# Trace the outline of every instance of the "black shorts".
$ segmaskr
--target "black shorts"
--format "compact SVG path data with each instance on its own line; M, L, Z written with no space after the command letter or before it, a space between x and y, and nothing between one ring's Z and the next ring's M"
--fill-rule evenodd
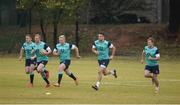
M100 67L107 68L109 63L109 59L104 59L102 60L98 60L99 65Z
M30 66L32 64L36 65L36 59L32 60L30 59L26 59L25 62L25 66Z
M65 61L61 61L60 64L62 64L62 63L66 66L64 70L67 70L69 68L71 61L72 60L63 60Z
M39 66L39 64L43 64L44 66L49 62L44 60L43 61L37 62L37 66Z
M153 66L146 65L145 67L145 71L146 70L150 71L150 73L157 74L161 73L159 71L159 65Z

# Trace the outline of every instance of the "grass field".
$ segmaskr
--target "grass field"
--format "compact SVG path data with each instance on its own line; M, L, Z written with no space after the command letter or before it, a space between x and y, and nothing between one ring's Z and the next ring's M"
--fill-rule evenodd
M81 104L87 103L106 104L136 104L144 103L152 104L156 103L157 104L180 103L180 60L168 60L164 59L160 61L160 67L161 73L159 76L161 88L159 95L154 93L154 88L152 85L150 80L144 78L143 73L144 65L140 64L137 58L124 57L120 57L115 59L110 63L109 68L116 68L118 71L118 78L116 79L111 76L103 78L103 82L99 91L94 91L90 86L95 83L98 66L97 65L96 58L83 58L79 60L73 58L70 68L79 78L80 82L79 86L75 86L74 82L66 75L63 76L62 84L60 88L53 87L47 88L49 89L44 88L45 83L37 73L35 73L34 88L27 88L26 85L29 80L29 76L26 75L24 71L24 61L20 62L14 57L1 57L0 60L0 103L54 103L58 103ZM50 72L50 79L51 83L55 83L57 79L58 67L58 60L55 58L50 58L47 68ZM46 95L45 92L50 92L50 95Z

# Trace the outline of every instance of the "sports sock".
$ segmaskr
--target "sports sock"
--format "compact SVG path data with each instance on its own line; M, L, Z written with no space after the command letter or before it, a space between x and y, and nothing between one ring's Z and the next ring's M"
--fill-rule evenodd
M72 74L74 73L70 73L69 77L70 77L74 80L76 80L76 77Z
M33 85L34 77L34 73L31 73L30 76L30 83L32 83Z
M59 85L62 79L63 73L60 72L58 75L58 83Z
M113 70L109 72L112 73L110 74L114 75L114 70Z
M100 82L98 82L100 81L96 82L96 86L99 87L100 86Z
M45 77L43 77L44 81L48 84L50 84L47 78Z

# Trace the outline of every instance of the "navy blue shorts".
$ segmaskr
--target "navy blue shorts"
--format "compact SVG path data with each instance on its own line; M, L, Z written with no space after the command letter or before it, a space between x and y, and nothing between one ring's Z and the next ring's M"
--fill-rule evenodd
M109 59L105 59L103 60L98 60L99 66L105 68L107 68L109 63Z
M146 70L150 71L150 73L157 74L161 73L159 71L159 65L154 66L150 66L146 65L145 67L145 71Z
M69 68L71 61L72 60L63 60L65 61L61 61L60 64L62 64L62 63L66 66L64 70L67 70Z
M36 59L32 60L30 59L26 59L25 62L25 66L30 66L32 64L36 65Z
M39 64L43 64L44 66L49 62L44 60L43 61L37 62L37 66L39 66Z

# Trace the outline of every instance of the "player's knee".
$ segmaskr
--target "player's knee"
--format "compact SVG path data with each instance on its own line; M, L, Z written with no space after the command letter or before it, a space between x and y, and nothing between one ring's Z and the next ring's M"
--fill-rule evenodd
M71 75L71 72L66 70L65 72L67 75Z
M26 74L30 74L30 72L28 71L26 71Z
M153 77L156 81L157 80L157 76L155 75L153 75Z
M104 71L103 74L105 76L108 74Z
M102 73L101 69L100 71L99 69L98 74L101 75Z
M144 77L147 78L149 77L149 74L144 74Z
M38 72L42 72L42 68L40 67L38 67L37 70Z

